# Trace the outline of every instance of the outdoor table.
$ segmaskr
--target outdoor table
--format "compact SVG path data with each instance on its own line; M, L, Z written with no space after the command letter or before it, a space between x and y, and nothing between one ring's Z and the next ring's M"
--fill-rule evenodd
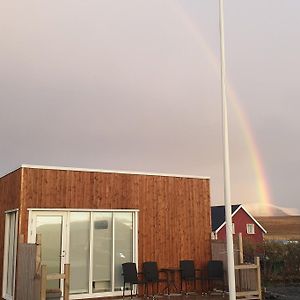
M159 270L165 273L166 273L167 277L167 285L165 289L163 290L167 290L167 295L169 296L171 295L170 291L173 290L174 294L173 292L172 295L181 295L181 291L178 288L175 283L175 279L176 273L180 271L180 269L176 268L163 268Z

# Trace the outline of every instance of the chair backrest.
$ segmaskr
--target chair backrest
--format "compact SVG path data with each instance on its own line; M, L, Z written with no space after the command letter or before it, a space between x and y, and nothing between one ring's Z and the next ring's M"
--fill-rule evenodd
M224 277L224 275L223 262L219 260L212 260L210 261L209 261L207 266L208 274L208 278L211 279L223 279Z
M194 261L192 260L181 260L180 263L180 270L181 278L184 279L194 278L195 276L195 268Z
M133 283L138 281L137 271L136 264L132 262L122 263L122 268L124 280L125 283Z
M142 266L144 279L149 282L156 282L159 280L159 276L157 262L151 261L147 261L149 262L144 262Z

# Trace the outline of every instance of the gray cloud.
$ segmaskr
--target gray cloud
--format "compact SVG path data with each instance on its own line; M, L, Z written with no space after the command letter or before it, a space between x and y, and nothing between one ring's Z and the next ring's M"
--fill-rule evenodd
M187 174L211 176L213 203L222 202L222 165L219 74L211 64L211 57L207 50L207 45L218 61L218 28L217 1L128 1L52 1L20 3L2 0L0 35L3 46L0 55L0 120L1 156L0 169L2 174L22 163ZM229 77L239 96L239 100L249 120L265 165L275 204L300 208L297 197L299 191L296 181L299 164L298 151L299 122L297 118L299 91L299 23L296 13L299 9L298 2L290 0L279 6L279 1L238 1L226 3L226 40ZM230 108L230 132L233 202L255 202L259 200L253 166L243 132L234 112ZM197 36L205 39L207 44L203 44Z

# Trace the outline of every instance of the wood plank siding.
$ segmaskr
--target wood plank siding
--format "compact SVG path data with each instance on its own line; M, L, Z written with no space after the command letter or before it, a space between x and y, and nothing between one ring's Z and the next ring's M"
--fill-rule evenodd
M20 168L15 171L8 174L0 179L0 199L1 203L0 207L1 215L3 215L5 211L19 208L20 203L21 191L21 183L22 169ZM3 220L1 218L1 224L4 224Z
M20 220L22 225L20 231L27 241L28 217L28 208L64 208L87 209L139 209L138 231L138 253L140 268L142 262L148 260L157 260L159 267L178 267L180 259L194 259L198 268L202 266L211 258L210 190L209 179L133 174L51 169L44 169L24 167L22 179L22 196L20 196L20 184L16 184L16 178L14 186L10 191L14 196L1 197L1 201L10 198L21 197ZM1 229L3 234L3 209L1 219ZM18 180L20 180L20 172L18 172Z

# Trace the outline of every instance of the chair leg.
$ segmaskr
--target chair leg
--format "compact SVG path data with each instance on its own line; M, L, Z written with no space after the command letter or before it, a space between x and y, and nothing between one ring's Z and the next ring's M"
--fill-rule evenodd
M133 285L130 283L131 297L132 300L133 298L133 293L132 295Z
M125 283L124 281L123 288L123 298L124 300L125 292Z

